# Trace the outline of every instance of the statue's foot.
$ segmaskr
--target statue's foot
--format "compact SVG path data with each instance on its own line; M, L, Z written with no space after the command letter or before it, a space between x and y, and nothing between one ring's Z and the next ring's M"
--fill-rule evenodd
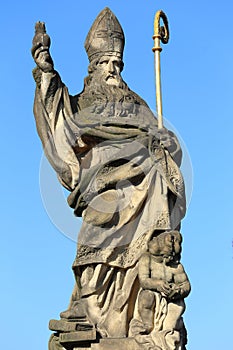
M83 321L84 323L85 319L87 322L87 318L86 313L84 307L84 305L78 301L79 302L76 302L67 310L60 313L60 317L62 318L69 319L79 319Z

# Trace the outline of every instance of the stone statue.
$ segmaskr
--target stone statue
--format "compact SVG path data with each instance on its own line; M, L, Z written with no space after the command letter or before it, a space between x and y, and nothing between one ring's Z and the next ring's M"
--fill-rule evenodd
M50 322L50 329L56 331L50 341L50 349L67 348L77 348L81 341L95 342L100 338L129 338L130 321L134 320L137 302L143 316L143 294L141 290L146 282L140 275L143 269L139 266L145 264L145 270L154 270L157 263L151 248L148 256L147 249L154 243L154 237L158 237L166 231L180 229L180 223L185 213L185 193L183 179L179 168L182 154L176 135L164 128L158 131L157 121L145 101L129 88L121 76L123 65L124 34L119 22L110 9L105 8L95 20L86 38L85 47L89 60L88 75L85 79L83 91L72 97L56 71L49 51L50 39L46 33L44 24L39 21L36 25L36 31L33 41L32 54L37 66L33 72L36 85L34 108L37 130L42 142L45 153L63 186L70 191L68 203L76 216L82 217L83 223L78 238L77 254L73 266L76 282L68 309L61 313L61 320ZM171 299L179 295L180 304L185 296L177 291L178 283L164 280L164 287ZM173 271L183 270L181 263L174 267L170 263L165 267L175 279L178 273ZM149 284L143 292L151 295L153 289ZM148 322L142 317L142 322L149 327L151 315L148 315ZM150 254L152 263L143 262ZM85 332L84 339L77 332Z
M146 340L151 339L152 344L158 345L158 342L165 342L168 349L175 348L175 344L178 343L185 346L186 342L186 331L181 316L185 309L184 298L187 297L191 289L189 280L180 261L181 245L182 239L181 234L177 231L164 232L157 236L152 238L148 245L148 251L141 256L139 260L139 279L141 288L138 298L138 319L131 320L131 333L135 336L142 334L151 334ZM139 341L146 342L142 336Z

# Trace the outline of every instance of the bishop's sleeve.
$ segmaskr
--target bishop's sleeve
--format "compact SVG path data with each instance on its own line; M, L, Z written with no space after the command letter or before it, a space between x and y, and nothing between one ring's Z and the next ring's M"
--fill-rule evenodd
M73 115L71 104L71 98L69 95L67 87L63 84L58 73L54 71L50 73L43 73L38 67L33 70L34 78L36 82L36 88L34 104L34 112L37 130L43 146L45 154L50 163L56 172L60 181L64 187L71 191L75 188L78 182L79 172L79 162L73 148L76 140L75 139L77 132L74 134L69 125Z

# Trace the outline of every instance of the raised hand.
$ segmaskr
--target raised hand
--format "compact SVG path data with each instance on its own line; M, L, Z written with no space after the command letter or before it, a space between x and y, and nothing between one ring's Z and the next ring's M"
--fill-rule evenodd
M54 67L52 58L51 57L49 50L50 44L51 43L50 38L46 32L45 26L44 22L37 22L35 26L35 33L32 44L33 44L31 51L36 64L42 71L46 73L48 72L52 72Z

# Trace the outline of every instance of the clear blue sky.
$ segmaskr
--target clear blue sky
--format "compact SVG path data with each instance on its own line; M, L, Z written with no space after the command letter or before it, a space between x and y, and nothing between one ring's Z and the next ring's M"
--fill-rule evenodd
M1 347L6 350L21 349L45 350L50 333L47 327L49 319L58 317L60 312L67 307L73 286L73 278L71 268L76 249L75 243L61 233L55 225L60 217L57 190L52 188L56 178L48 187L54 212L47 214L42 198L39 183L40 174L44 185L44 176L49 169L40 171L42 149L35 128L32 110L34 90L34 82L31 74L34 64L30 54L31 41L34 33L34 23L39 20L46 22L48 32L52 39L52 54L56 68L72 94L79 92L82 88L88 62L83 45L88 31L97 14L106 6L110 7L122 24L126 37L124 78L130 87L144 98L153 110L155 106L155 96L152 45L154 13L162 7L169 18L171 34L170 42L162 51L162 72L164 115L174 126L183 139L191 158L194 176L192 200L182 226L182 233L184 238L182 260L192 284L192 292L186 301L187 309L184 316L189 337L188 350L207 350L232 349L233 281L233 226L232 144L233 48L232 42L233 30L232 19L233 5L231 0L215 1L113 1L43 1L23 1L2 3L0 24L1 36L1 139L1 228L2 234L1 243ZM78 219L73 236L77 234L80 224ZM192 185L188 175L187 188Z

